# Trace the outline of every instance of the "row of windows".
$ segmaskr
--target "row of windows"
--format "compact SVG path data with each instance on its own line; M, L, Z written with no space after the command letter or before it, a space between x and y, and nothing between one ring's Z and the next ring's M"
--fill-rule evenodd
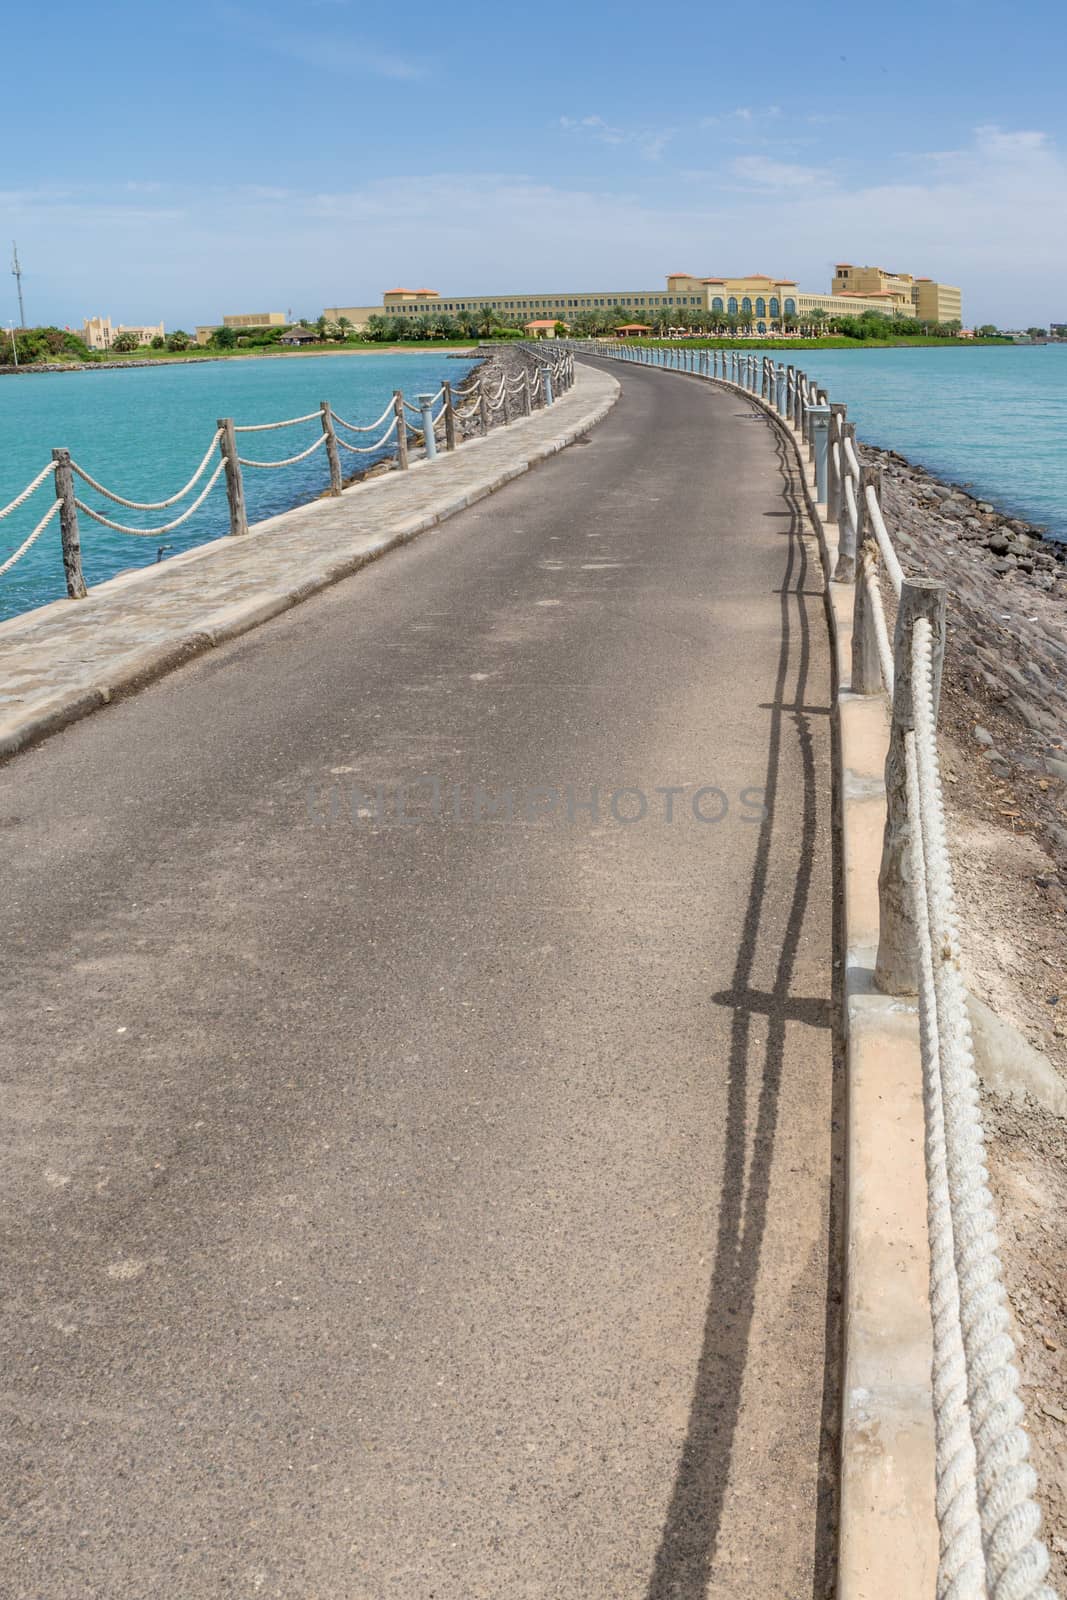
M616 304L629 307L678 306L700 307L703 302L700 296L679 296L649 295L645 296L623 296L615 298L577 298L534 301L530 300L494 302L459 302L447 303L439 301L420 303L409 302L384 307L388 313L421 315L436 312L478 311L486 306L494 310L535 311L592 308L604 308Z
M773 318L780 316L780 302L777 296L772 296L768 302L763 296L756 297L755 304L749 296L741 297L740 306L736 297L730 296L724 307L724 301L722 297L717 296L712 299L711 310L722 313L725 309L731 316L740 314L750 316L754 313L759 318L769 315ZM788 296L784 301L786 315L796 315L796 300Z

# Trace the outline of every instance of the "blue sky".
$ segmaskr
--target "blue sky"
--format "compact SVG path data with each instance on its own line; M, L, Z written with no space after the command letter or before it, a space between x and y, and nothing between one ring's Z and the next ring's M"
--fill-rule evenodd
M846 6L753 6L754 27L737 25L721 7L667 8L658 19L647 6L544 3L528 8L363 5L349 0L170 6L54 0L48 7L18 6L5 21L0 238L17 238L24 264L27 320L76 325L88 314L190 327L233 311L279 309L313 317L327 304L373 304L392 285L475 293L659 287L668 270L721 275L756 271L793 277L806 289L827 290L834 261L870 262L963 285L965 319L1014 325L1067 319L1067 33L1061 5L899 1L850 21ZM0 319L16 317L13 280L4 272Z

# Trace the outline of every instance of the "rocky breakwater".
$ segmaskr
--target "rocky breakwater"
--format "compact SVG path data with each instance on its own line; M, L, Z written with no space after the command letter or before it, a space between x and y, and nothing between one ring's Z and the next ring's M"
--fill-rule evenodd
M947 584L950 639L948 668L966 689L973 717L968 739L973 751L997 778L1013 779L1027 791L1041 834L1067 866L1067 829L1063 803L1067 795L1067 546L1046 537L1040 528L997 511L994 505L943 482L894 453L863 447L860 453L867 466L882 468L882 510L906 571L935 577Z

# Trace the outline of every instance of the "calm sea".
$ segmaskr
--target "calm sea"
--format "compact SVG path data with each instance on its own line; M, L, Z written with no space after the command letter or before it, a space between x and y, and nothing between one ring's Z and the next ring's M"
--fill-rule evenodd
M827 389L832 400L844 402L862 440L896 450L945 479L961 484L1005 511L1046 528L1052 536L1067 541L1067 345L798 352L798 363Z
M438 352L259 360L0 379L0 506L16 494L45 462L52 445L66 445L96 478L132 498L161 499L183 483L204 452L218 416L230 415L238 422L265 421L312 411L324 397L353 422L373 421L398 386L408 395L437 388L444 375L460 382L470 367ZM847 406L863 440L894 449L1067 541L1067 346L797 352L804 369ZM120 536L82 518L83 554L89 584L155 559L161 542L169 555L227 531L224 489L220 483L200 511L178 531L157 541ZM25 559L0 579L0 618L64 594L57 526L53 524ZM286 471L244 474L251 519L259 519L311 498L326 485L325 455L321 453ZM244 437L242 452L267 459L294 453L317 437L317 422L295 429ZM30 504L0 524L0 562L14 549L48 504L46 485ZM104 507L113 519L153 526L175 513L128 513Z
M397 387L414 403L418 392L436 392L443 378L460 383L474 363L449 358L442 352L418 353L291 357L0 378L0 507L20 492L49 459L52 446L64 446L99 481L127 497L146 501L166 498L188 479L206 450L218 417L231 416L238 424L270 421L311 412L326 398L345 419L361 425L376 419ZM131 567L154 563L164 543L164 558L227 532L226 494L221 478L203 506L179 529L156 540L121 535L80 517L84 569L90 586ZM0 619L65 594L57 518L22 560L0 579ZM324 450L304 462L279 471L244 471L249 521L259 520L313 498L329 483ZM241 455L268 460L294 454L322 435L317 421L294 428L240 437ZM25 506L0 523L0 564L21 543L51 502L54 492L47 481ZM110 519L141 527L166 523L194 499L206 477L186 501L164 512L135 512L102 501L78 481L79 497L99 507ZM344 474L358 469L362 459L341 453Z

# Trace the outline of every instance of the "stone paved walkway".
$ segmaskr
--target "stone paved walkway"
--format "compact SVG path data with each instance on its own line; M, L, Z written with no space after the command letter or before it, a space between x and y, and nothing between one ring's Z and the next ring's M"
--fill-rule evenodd
M336 499L318 501L259 523L244 539L223 538L157 565L118 577L93 589L83 602L59 601L0 624L0 759L210 647L241 634L465 508L570 443L606 414L619 394L618 381L601 371L580 365L573 388L550 409L460 446L454 454L416 463L408 472L359 484Z

